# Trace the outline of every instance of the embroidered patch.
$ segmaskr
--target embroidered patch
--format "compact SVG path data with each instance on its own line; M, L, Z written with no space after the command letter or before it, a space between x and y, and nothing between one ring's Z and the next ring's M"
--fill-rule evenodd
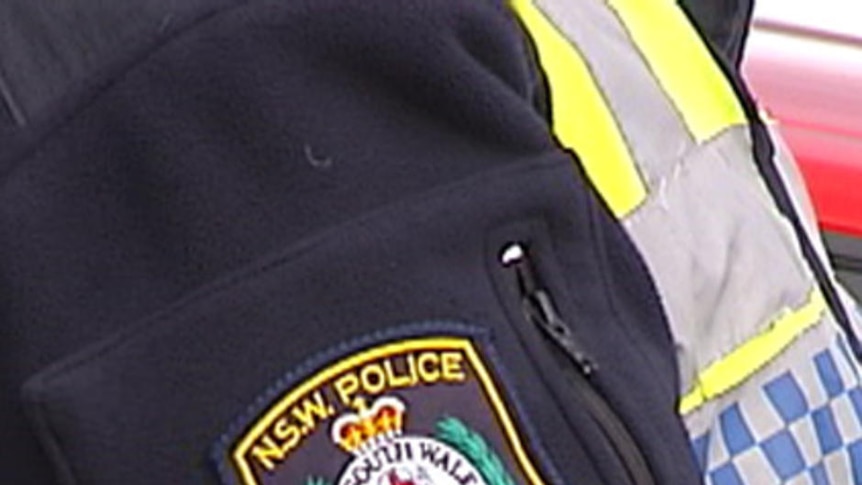
M469 339L460 337L429 337L397 341L362 350L333 363L287 389L242 432L219 451L222 473L228 483L246 485L544 485L526 451L506 404L480 354Z

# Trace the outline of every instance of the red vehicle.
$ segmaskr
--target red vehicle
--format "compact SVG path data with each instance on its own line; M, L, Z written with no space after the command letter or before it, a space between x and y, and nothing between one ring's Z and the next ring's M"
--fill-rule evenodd
M857 0L758 0L753 31L749 38L743 71L759 102L777 122L799 164L812 197L819 222L826 235L826 242L840 278L858 297L862 297L862 28L862 4Z

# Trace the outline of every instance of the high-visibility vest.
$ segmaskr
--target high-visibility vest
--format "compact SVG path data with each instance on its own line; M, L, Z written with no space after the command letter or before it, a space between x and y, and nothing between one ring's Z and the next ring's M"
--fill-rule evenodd
M822 258L822 246L817 243L816 227L788 153L779 143L773 163L792 194L803 230L781 211L756 163L749 117L732 85L679 7L672 0L513 0L512 6L531 37L549 88L553 130L560 144L573 151L614 214L621 220L643 255L659 290L677 347L681 375L680 406L706 484L825 483L862 483L862 392L859 365L835 316L845 311L827 302L823 279L804 250L807 243Z

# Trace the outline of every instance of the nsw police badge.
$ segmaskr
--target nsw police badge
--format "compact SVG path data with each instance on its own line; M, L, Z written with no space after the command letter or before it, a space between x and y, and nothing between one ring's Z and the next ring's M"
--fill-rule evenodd
M402 340L360 350L329 363L304 379L292 381L234 435L227 435L216 451L222 475L228 484L249 485L544 485L489 370L469 338L445 336Z

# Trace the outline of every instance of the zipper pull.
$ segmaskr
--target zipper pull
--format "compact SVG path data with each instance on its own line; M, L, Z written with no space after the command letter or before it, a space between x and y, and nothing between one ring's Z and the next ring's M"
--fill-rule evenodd
M557 311L550 294L542 286L536 275L535 270L524 246L519 243L512 243L504 248L501 254L501 261L504 267L511 268L516 272L523 310L527 320L537 325L554 341L562 348L584 376L590 377L598 367L576 341L571 329L561 317Z

